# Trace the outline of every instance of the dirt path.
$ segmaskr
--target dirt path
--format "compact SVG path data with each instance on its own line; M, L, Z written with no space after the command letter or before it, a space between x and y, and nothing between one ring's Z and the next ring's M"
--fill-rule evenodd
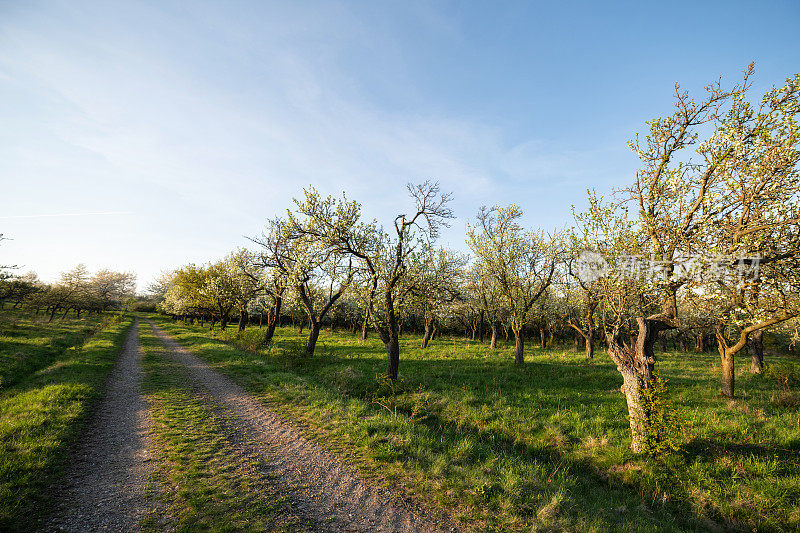
M97 410L91 417L84 431L85 437L72 456L72 465L66 475L66 485L60 489L53 516L44 529L51 531L134 531L139 521L151 510L144 492L153 469L146 444L149 422L147 406L142 396L140 385L141 380L140 353L138 341L138 318L127 334L120 356L106 383L106 394Z
M214 400L226 410L239 442L249 455L259 456L270 465L272 474L294 503L294 508L312 522L320 531L353 532L421 532L450 531L455 529L437 524L420 516L421 511L410 507L404 501L361 479L336 457L324 451L304 438L256 399L228 378L215 371L172 339L162 330L150 322L155 332L168 348L175 360L185 365L192 380L207 389Z

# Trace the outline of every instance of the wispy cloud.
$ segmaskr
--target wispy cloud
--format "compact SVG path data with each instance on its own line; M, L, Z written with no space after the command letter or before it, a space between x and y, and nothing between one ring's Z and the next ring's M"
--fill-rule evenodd
M132 215L132 212L124 212L120 211L118 212L98 212L76 213L65 213L43 214L14 215L8 216L0 216L0 219L27 219L42 218L65 217L75 217L98 216Z

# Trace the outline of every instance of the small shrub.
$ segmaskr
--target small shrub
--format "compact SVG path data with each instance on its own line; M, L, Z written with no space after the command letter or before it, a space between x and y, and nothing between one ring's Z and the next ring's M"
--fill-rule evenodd
M674 405L667 395L666 380L654 373L647 387L643 387L640 391L642 399L642 407L647 416L645 422L645 453L652 456L657 456L661 454L680 450L682 436L686 434L686 428Z

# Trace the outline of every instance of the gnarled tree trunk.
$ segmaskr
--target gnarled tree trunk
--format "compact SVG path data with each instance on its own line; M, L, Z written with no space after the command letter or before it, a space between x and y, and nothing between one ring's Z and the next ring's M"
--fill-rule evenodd
M665 329L663 325L651 319L641 317L637 318L639 331L634 343L630 346L622 341L618 331L606 334L606 339L608 346L608 353L617 366L617 370L622 374L623 382L621 389L626 398L630 426L632 435L631 448L633 452L638 453L645 451L646 445L646 431L650 415L643 402L642 391L651 386L655 360L653 347L661 330Z

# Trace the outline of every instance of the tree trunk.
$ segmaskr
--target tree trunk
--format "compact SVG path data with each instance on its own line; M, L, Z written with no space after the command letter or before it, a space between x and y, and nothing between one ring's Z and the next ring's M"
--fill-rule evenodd
M479 342L483 344L485 334L484 319L484 311L480 311L479 332Z
M432 320L426 320L425 325L424 333L420 347L423 349L427 348L429 342L433 334L434 327L435 327Z
M491 335L490 348L492 349L497 349L498 326L497 322L492 320L491 325Z
M587 333L585 339L585 353L587 359L593 359L594 351L594 331L590 328Z
M762 374L764 369L763 337L763 330L759 330L751 333L750 344L751 366L751 373Z
M644 409L641 391L647 387L648 381L634 369L625 367L621 372L623 380L622 392L625 394L629 417L629 422L632 434L631 449L634 453L641 453L645 451L646 445L646 432L647 414Z
M369 331L368 324L369 320L367 315L365 315L362 327L361 335L361 339L363 340L367 340Z
M735 367L734 354L729 348L724 336L724 326L717 324L715 332L718 346L718 350L721 360L721 375L722 395L733 400L735 392Z
M387 376L394 381L398 378L399 368L399 340L396 336L392 335L387 343L385 343L385 348L387 356Z
M49 318L48 323L52 322L57 311L57 307L54 306L51 310Z
M574 342L573 349L575 353L579 352L580 350L581 339L583 338L576 330L573 334L573 344Z
M245 330L249 317L248 313L245 311L240 311L239 318L238 327L238 331L240 332Z
M318 338L320 330L321 324L318 320L309 324L309 334L307 347L306 352L308 356L313 356L315 348Z
M540 327L539 329L540 341L540 345L542 350L546 349L547 343L546 332L546 328L544 327Z
M644 408L641 391L651 385L655 361L653 347L658 338L659 329L657 323L640 316L637 320L639 327L639 332L634 343L630 347L622 341L618 331L606 334L609 355L615 363L623 378L623 383L621 390L625 396L629 415L629 421L632 435L631 450L635 453L640 453L646 450L646 428L649 423L649 414Z
M733 354L722 346L720 355L722 364L721 371L722 395L733 400L735 393L735 373L734 354Z
M281 310L282 302L282 298L278 296L275 300L274 305L268 316L268 320L267 331L265 337L265 343L270 343L274 335L275 329L279 322Z
M515 338L515 364L521 365L524 364L524 328L520 328L519 330L513 330Z

